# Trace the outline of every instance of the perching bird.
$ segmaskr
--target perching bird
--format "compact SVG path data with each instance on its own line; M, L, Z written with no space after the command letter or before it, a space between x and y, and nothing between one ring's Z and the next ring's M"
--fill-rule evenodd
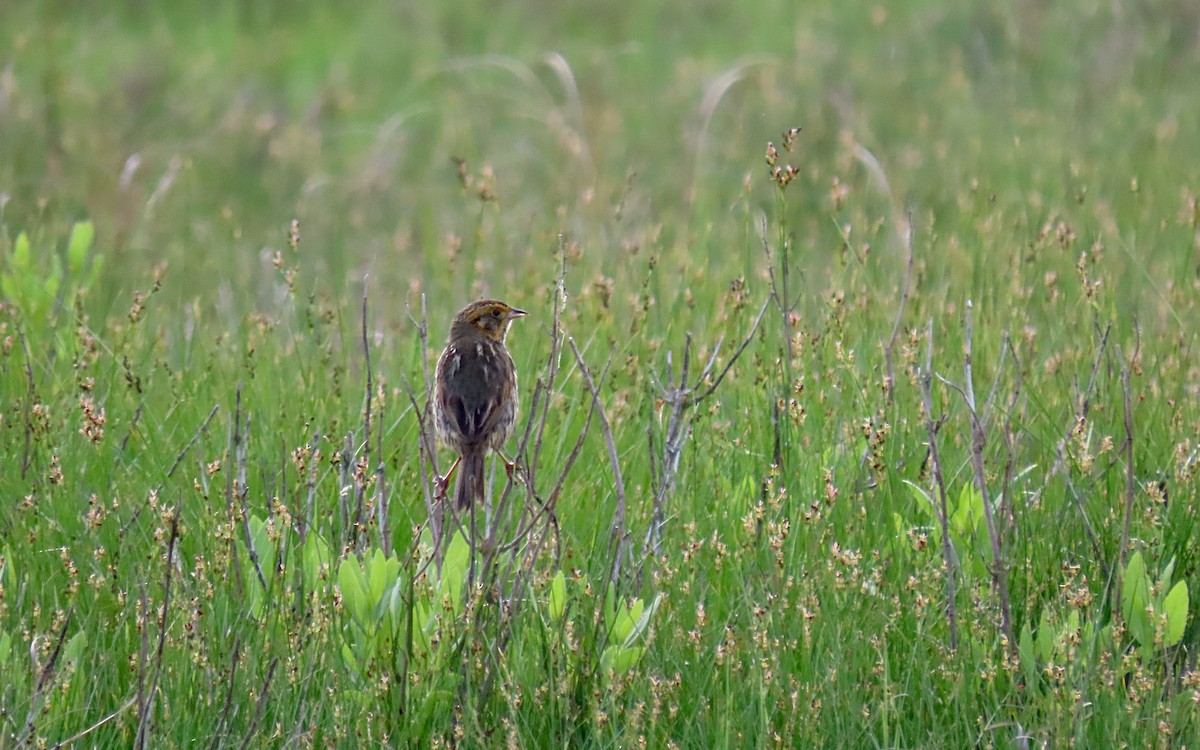
M447 482L457 467L460 472L454 499L458 509L467 509L484 494L484 458L490 450L499 450L513 431L518 408L517 375L513 361L505 345L505 336L512 321L528 313L497 300L482 300L468 305L457 314L451 324L447 344L437 363L433 407L434 427L440 440L458 453L459 457L441 482Z

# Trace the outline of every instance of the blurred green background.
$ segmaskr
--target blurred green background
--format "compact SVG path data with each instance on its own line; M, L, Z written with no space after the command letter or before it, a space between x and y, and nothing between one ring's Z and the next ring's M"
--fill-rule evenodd
M718 272L749 273L762 260L747 244L743 209L770 207L772 187L761 178L763 146L785 127L803 125L797 158L808 188L790 204L806 265L815 266L842 241L828 194L833 177L852 188L866 185L845 144L848 136L872 151L931 242L959 232L970 196L1020 206L1002 240L989 237L948 261L972 265L992 242L1029 240L1046 218L1035 210L1091 195L1153 278L1180 278L1191 252L1153 226L1130 227L1147 201L1179 205L1180 189L1197 175L1193 158L1200 101L1194 94L1200 9L1186 0L1138 2L791 3L644 2L617 8L589 2L487 4L463 3L5 3L0 8L4 73L0 88L0 183L8 229L61 230L72 218L93 217L109 257L98 307L168 260L165 294L182 306L199 298L204 317L272 303L268 249L282 247L291 218L301 220L304 252L334 294L347 293L369 273L388 301L409 300L413 286L451 297L439 313L485 290L497 293L529 285L528 264L552 252L561 231L581 245L586 270L619 277L631 253L643 248ZM451 160L494 170L496 205L488 207L463 192Z

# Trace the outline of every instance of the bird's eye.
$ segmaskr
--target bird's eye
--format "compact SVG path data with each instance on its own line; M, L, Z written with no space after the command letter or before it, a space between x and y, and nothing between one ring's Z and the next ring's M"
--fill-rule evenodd
M492 312L493 317L498 318L502 317L502 311L498 308L494 308Z

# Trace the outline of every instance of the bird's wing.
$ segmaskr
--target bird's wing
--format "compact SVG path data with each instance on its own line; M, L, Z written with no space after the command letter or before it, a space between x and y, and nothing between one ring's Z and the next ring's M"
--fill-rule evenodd
M444 411L453 418L463 438L469 442L481 442L493 431L501 416L500 404L504 391L496 379L501 375L496 365L486 366L484 353L478 352L463 353L449 351L444 374L447 383L439 393ZM503 356L497 352L489 352L494 356Z

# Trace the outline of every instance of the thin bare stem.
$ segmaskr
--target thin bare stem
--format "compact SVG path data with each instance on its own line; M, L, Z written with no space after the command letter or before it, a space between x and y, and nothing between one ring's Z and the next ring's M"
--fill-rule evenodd
M173 554L178 535L178 509L176 509L171 522L170 534L168 539L165 564L163 601L160 610L158 643L156 648L154 674L147 692L140 702L139 711L139 720L134 746L140 750L147 746L151 727L151 716L154 701L162 671L167 625L167 615L170 603L173 566Z
M365 394L362 461L365 468L370 466L371 441L371 421L373 397L373 375L371 363L367 321L368 315L369 279L364 278L361 314L361 342L364 356L365 376ZM356 538L365 543L364 497L366 489L366 476L356 483L356 505L355 518Z
M209 425L219 410L219 404L215 404L189 440L179 452L171 465L164 475L164 481L158 485L156 492L161 492L165 485L165 480L172 476L191 449L199 439L201 434L206 431ZM147 498L131 515L130 519L122 525L120 537L124 537L126 532L138 518L144 509L148 506L149 501Z
M241 650L241 639L239 637L234 639L231 655L226 688L225 700L209 745L210 750L217 750L221 745L221 740L232 711L234 694Z
M1076 400L1077 406L1070 423L1056 447L1055 463L1042 485L1032 496L1029 504L1036 504L1052 480L1061 473L1072 497L1097 560L1104 560L1098 535L1089 517L1081 495L1074 486L1066 469L1066 452L1068 443L1075 430L1085 423L1089 415L1092 397L1107 348L1111 325L1108 325L1102 332L1087 384L1078 395Z
M978 411L974 392L972 366L973 306L971 300L967 300L965 319L964 370L966 403L970 414L972 435L971 458L976 484L982 498L992 558L991 573L993 585L996 590L1001 610L1002 627L1010 652L1016 654L1017 643L1013 633L1007 572L1002 553L1002 544L995 516L995 510L986 479L984 456L986 445L986 433Z
M251 746L255 734L264 714L270 685L280 657L274 657L270 662L267 673L259 693L254 716L244 738L241 749L245 750Z
M309 458L307 467L306 488L306 497L303 517L299 525L299 537L301 544L305 542L313 524L313 513L316 491L318 468L318 463L315 459L315 453L320 442L321 435L319 430L315 430L310 444L313 454Z
M755 336L768 306L769 300L765 300L750 330L741 342L738 348L726 363L724 367L706 391L694 399L693 403L698 404L712 395L719 386L734 364L738 360Z
M36 392L36 384L31 364L32 360L29 345L22 326L17 326L17 332L22 344L29 399L25 409L24 444L20 476L24 479L31 463L31 455L32 437L34 429L32 418L32 410L37 399Z
M1134 464L1134 432L1131 385L1131 371L1136 365L1140 350L1140 329L1135 327L1136 334L1135 349L1128 362L1123 364L1120 375L1123 401L1123 418L1126 435L1124 446L1126 473L1123 525L1118 558L1119 562L1115 579L1114 601L1118 603L1113 612L1122 612L1119 604L1122 600L1123 578L1127 561L1132 513L1136 488Z
M941 533L942 548L945 570L946 604L945 608L950 635L951 650L957 650L958 640L956 606L956 582L958 563L949 535L948 505L944 478L937 441L938 423L933 416L932 381L933 321L930 317L927 328L927 348L925 365L921 374L921 383L930 461L937 499L936 505Z
M241 384L239 383L236 400L234 429L232 441L232 453L235 463L235 470L232 482L232 490L227 489L227 493L232 493L226 503L231 506L233 497L237 498L240 508L240 516L244 539L247 546L248 556L254 568L258 579L264 590L267 588L266 576L269 572L263 571L250 526L250 514L247 506L248 492L248 454L247 447L248 435L242 436L240 402L241 404ZM231 554L236 563L238 557L232 547L234 541L230 538ZM248 434L250 420L248 415L245 420L245 428ZM231 518L233 510L228 510Z
M92 725L70 737L57 743L53 746L55 750L72 745L98 729L123 713L135 704L138 696L134 695L129 698L119 707L114 711L96 722Z
M1013 359L1014 387L1006 409L1006 417L1004 425L1004 436L1006 457L1000 505L998 509L999 517L1002 523L1001 533L1003 537L1008 524L1015 525L1016 521L1012 499L1012 484L1016 452L1017 433L1013 428L1014 416L1022 393L1023 381L1020 362L1018 358L1010 336L1005 332L1003 345Z
M678 383L675 380L672 354L668 351L666 358L665 385L659 384L660 397L669 409L665 434L663 438L660 468L652 501L652 519L643 543L643 557L658 556L661 552L662 529L666 521L666 502L673 488L683 447L691 431L691 420L687 413L714 394L726 376L754 338L772 298L768 296L760 309L750 330L721 370L708 386L700 390L714 369L720 342L694 382L689 383L692 355L692 337L686 334ZM651 432L651 446L653 450L653 433Z
M48 661L38 670L35 657L35 668L38 673L38 680L32 695L29 700L29 707L21 734L17 739L16 746L20 747L32 743L36 730L36 721L41 712L44 702L43 697L49 688L51 680L56 672L66 639L66 634L73 619L74 605L68 611L59 630L54 648ZM31 649L31 653L36 653L36 649Z
M613 475L616 503L610 533L610 553L613 559L610 575L611 582L615 584L619 577L622 557L628 547L628 535L626 529L626 493L617 450L610 423L600 398L600 391L589 370L584 359L573 338L568 340L588 389L592 396L594 406L597 410L602 432L605 439ZM611 351L601 376L602 383L612 360L613 355Z

